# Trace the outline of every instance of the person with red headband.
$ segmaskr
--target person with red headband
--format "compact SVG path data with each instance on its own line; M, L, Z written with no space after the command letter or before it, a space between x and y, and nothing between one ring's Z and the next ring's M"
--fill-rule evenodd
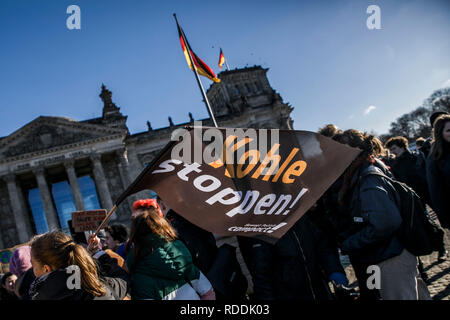
M139 213L139 209L144 209L155 208L160 216L164 218L164 215L156 199L141 199L136 201L135 201L132 206L132 218L135 218Z
M142 199L135 202L132 207L132 218L130 230L130 236L125 248L127 266L132 278L131 293L131 299L136 300L215 300L215 293L210 282L200 270L193 263L191 254L184 244L178 238L178 234L165 217L155 199Z

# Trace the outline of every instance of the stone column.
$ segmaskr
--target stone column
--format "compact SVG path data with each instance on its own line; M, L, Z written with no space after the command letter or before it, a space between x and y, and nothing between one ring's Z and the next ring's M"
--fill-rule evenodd
M129 165L129 169L130 179L133 181L140 174L144 167L139 160L137 155L136 153L136 149L134 148L132 149L128 148L127 155Z
M116 149L116 154L118 157L120 161L119 166L119 171L121 175L122 181L126 189L132 181L131 180L129 170L129 164L127 156L127 152L126 149L118 149L117 151Z
M59 221L58 217L57 212L54 206L52 196L44 174L44 167L38 167L32 170L36 177L44 210L46 217L49 230L52 231L60 229Z
M17 184L18 197L23 209L23 211L25 218L25 222L27 227L28 233L30 237L34 235L33 224L34 226L34 221L32 217L32 215L30 215L31 211L29 212L25 198L21 187L20 184Z
M4 245L2 236L1 231L0 229L0 251L2 248L3 250L5 246Z
M22 243L29 241L32 235L31 230L31 226L26 213L26 209L25 205L21 202L21 198L19 194L21 191L20 187L16 184L16 178L15 174L11 173L4 177L4 179L7 183L8 192L11 203L12 213L14 217L19 241Z
M128 152L127 153L127 157L129 161L129 168L130 180L131 182L135 180L137 178L144 168L144 166L139 159L135 148L127 148ZM145 198L149 198L151 195L150 191L146 190L144 190L128 197L131 201L129 202L133 202L136 200ZM131 204L130 207L131 209Z
M220 84L221 90L220 90L222 94L224 100L225 106L226 104L227 103L231 101L229 100L231 100L229 95L227 89L226 85L222 82Z
M130 184L135 180L131 178L131 168L130 164L128 160L127 151L126 149L120 149L115 151L120 161L118 164L118 167L122 182L124 186L124 190L129 187ZM131 195L124 201L129 205L126 207L131 208L134 201L138 200L139 198L137 194L133 194L135 195ZM130 209L123 209L129 211Z
M64 163L65 168L68 176L69 182L77 211L81 211L85 210L84 203L80 190L75 170L74 165L74 160L72 159L67 159Z
M113 201L112 203L110 192L108 188L107 182L101 162L101 154L91 154L90 158L93 164L93 172L96 186L98 193L100 197L100 201L103 208L109 211L113 206ZM117 216L115 212L111 217L111 218L116 220Z

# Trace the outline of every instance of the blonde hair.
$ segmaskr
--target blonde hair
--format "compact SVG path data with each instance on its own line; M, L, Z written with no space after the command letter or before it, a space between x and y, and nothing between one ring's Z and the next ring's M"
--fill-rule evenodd
M55 231L43 234L36 237L32 240L31 247L31 256L37 261L42 264L50 266L52 270L62 269L72 265L76 265L80 268L81 276L81 287L87 292L95 296L105 296L106 290L99 277L96 264L84 247L75 243L71 237L60 231Z

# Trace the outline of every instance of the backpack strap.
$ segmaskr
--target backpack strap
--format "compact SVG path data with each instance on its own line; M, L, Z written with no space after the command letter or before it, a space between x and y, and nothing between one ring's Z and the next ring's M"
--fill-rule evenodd
M397 206L397 207L400 211L400 201L397 189L396 190L395 184L399 182L389 177L383 173L381 172L375 171L371 171L361 175L358 179L357 188L358 186L358 201L360 201L360 187L363 180L365 178L369 176L379 176L386 179L392 186L395 192L395 202Z

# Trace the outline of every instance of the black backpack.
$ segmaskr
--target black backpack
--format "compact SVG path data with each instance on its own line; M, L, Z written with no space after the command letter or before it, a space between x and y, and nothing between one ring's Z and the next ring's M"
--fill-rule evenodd
M397 233L398 238L408 251L416 256L428 255L442 247L443 243L443 232L435 222L431 218L422 201L412 188L404 183L394 180L379 172L370 172L360 177L362 178L372 175L377 175L382 177L389 181L394 187L398 195L396 203L403 221L401 226Z

